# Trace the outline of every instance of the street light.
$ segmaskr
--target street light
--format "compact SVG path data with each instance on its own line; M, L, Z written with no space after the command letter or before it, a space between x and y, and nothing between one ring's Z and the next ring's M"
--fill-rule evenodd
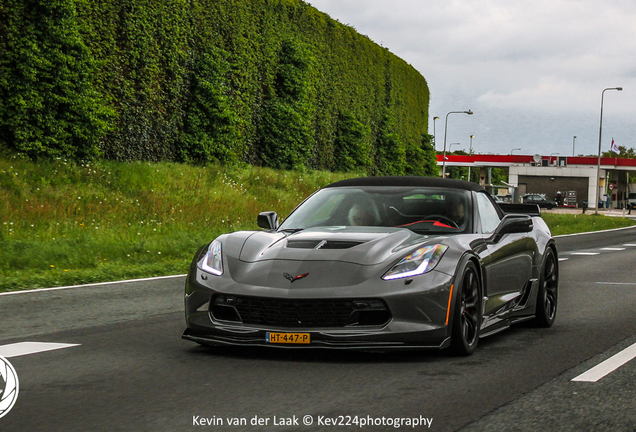
M573 154L571 155L575 156L575 141L577 137L578 136L573 136Z
M519 150L519 151L523 149L520 148L515 148L511 150L510 155L513 155L513 152Z
M470 147L469 154L472 155L472 139L476 136L474 135L470 135ZM471 167L469 164L468 177L468 181L472 180L471 179Z
M433 143L434 150L436 150L436 131L435 133L436 128L436 124L435 122L441 117L436 116L433 118L434 126Z
M455 145L462 145L459 143L452 143L449 145L449 149L448 152L451 153L452 153L452 146Z
M443 155L443 163L442 178L445 178L445 168L446 154L446 150L447 130L448 116L453 113L459 113L459 114L463 113L468 115L472 115L473 113L470 109L466 111L452 111L447 113L445 120L444 144Z
M595 209L595 214L598 214L598 198L600 198L600 174L601 152L602 126L603 106L604 92L608 90L614 90L621 91L624 89L621 87L616 87L614 88L606 88L602 91L601 104L600 116L599 135L598 158L597 169L597 173L596 177L598 185L597 186L597 190L598 194Z

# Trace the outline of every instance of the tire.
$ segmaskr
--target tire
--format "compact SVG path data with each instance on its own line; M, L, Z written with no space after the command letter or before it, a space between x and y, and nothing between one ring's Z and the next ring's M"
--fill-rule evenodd
M474 352L478 344L479 338L479 333L482 321L482 309L481 286L477 270L474 263L468 260L461 273L461 277L456 284L457 293L455 299L451 336L451 350L458 355L468 356Z
M552 326L556 318L558 299L558 261L552 248L547 247L541 270L539 281L539 287L536 302L536 317L535 322L538 327L548 328Z

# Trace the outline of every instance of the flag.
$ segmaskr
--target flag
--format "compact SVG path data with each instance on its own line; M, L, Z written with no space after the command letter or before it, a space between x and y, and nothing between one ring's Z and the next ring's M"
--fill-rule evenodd
M620 151L618 147L615 143L613 138L612 137L611 150L614 152L620 154Z

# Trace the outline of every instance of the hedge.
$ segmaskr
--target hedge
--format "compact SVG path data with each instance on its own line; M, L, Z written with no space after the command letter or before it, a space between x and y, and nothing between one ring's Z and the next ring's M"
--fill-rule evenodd
M427 131L429 92L426 81L413 67L366 37L299 0L0 0L0 149L27 154L33 158L54 157L81 159L96 157L127 161L241 162L287 169L357 170L372 174L432 174L430 161L434 156Z

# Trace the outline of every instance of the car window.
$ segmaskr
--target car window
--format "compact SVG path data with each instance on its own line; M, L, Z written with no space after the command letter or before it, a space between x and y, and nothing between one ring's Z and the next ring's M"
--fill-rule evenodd
M492 233L496 229L500 222L499 214L497 210L492 203L485 194L481 193L477 193L477 204L479 216L481 221L482 229L482 233Z
M300 205L281 225L280 230L313 228L322 226L341 227L382 227L405 228L418 233L456 233L463 232L471 227L469 193L462 190L422 187L348 187L326 188L313 195Z

